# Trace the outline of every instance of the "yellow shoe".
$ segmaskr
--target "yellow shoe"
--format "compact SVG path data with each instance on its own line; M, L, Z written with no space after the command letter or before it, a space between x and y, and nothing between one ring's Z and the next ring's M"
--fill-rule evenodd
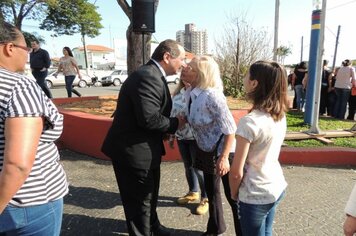
M177 203L180 204L186 204L194 201L199 199L199 193L197 192L188 192L186 195L177 199Z
M209 209L209 205L208 200L207 198L203 198L199 204L196 209L196 214L201 215L203 215L207 213Z

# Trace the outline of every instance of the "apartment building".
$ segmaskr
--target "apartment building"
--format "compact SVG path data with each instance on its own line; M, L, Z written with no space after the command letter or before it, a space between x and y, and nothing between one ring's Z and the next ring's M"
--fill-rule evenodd
M207 54L208 52L208 35L206 30L197 30L195 24L191 23L185 25L185 31L181 30L176 32L176 41L182 45L187 50L197 55Z

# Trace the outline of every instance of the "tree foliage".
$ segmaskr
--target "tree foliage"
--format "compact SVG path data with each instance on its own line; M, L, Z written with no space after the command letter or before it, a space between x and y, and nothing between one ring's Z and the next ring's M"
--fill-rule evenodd
M48 6L55 5L57 0L2 0L0 4L0 18L8 22L12 22L19 30L21 30L23 21L25 18L29 19L38 20L42 20Z
M282 64L284 64L284 61L286 57L292 53L291 48L283 45L282 45L277 48L277 61Z
M266 30L261 29L257 30L250 26L250 24L246 21L246 17L242 14L237 17L230 17L229 22L225 27L224 33L222 34L221 38L216 41L216 50L215 55L220 67L224 84L225 92L227 96L239 97L244 94L243 87L243 77L246 73L250 65L257 60L268 59L272 59L272 50L270 44L271 37L268 34Z
M130 24L127 29L126 33L127 43L127 68L129 74L138 68L138 67L146 62L150 56L150 46L152 34L150 33L146 33L143 38L141 33L133 32L132 19L132 6L130 6L126 0L117 0L118 4L121 8L128 18L130 22ZM155 5L154 9L155 13L158 7L159 0L155 0ZM144 54L145 61L143 61L143 56ZM142 49L142 43L145 46Z
M40 28L46 30L50 31L51 30L55 32L55 36L62 35L72 35L78 33L85 35L92 38L100 34L99 30L103 27L100 22L102 19L99 13L96 12L97 7L86 0L61 0L54 5L50 5L47 10L47 13L45 18L40 25Z
M96 7L87 0L0 0L0 19L10 22L16 26L20 30L22 30L23 19L32 19L40 22L41 29L52 31L55 31L55 35L67 34L70 35L77 33L81 33L93 37L99 35L99 29L103 27L100 23L101 17L96 11ZM42 37L35 33L23 32L27 43L36 37L40 42L44 42Z

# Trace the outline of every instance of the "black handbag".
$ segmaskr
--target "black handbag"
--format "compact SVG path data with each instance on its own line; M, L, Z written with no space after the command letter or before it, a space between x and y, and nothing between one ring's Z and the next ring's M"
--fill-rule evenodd
M223 136L223 134L222 134L219 139L213 151L207 152L202 150L197 146L196 154L194 163L194 167L198 169L203 171L205 173L211 174L215 174L216 170L216 162L218 158L218 153L217 153L219 145Z

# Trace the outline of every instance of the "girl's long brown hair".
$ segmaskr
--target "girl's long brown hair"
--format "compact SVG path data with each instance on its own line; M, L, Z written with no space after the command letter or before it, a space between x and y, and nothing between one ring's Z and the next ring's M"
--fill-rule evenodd
M286 72L284 68L276 62L264 61L257 61L250 66L249 73L249 79L259 81L255 89L247 94L248 100L252 101L253 105L253 109L257 109L262 110L270 114L275 121L278 121L282 119L288 109L288 103L287 88L288 84Z

